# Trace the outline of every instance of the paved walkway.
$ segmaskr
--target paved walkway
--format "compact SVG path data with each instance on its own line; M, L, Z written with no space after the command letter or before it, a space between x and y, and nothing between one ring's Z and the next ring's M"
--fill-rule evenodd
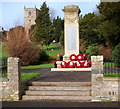
M98 109L102 109L103 106L104 107L109 107L111 108L107 108L110 109L112 108L110 107L114 107L112 109L116 109L115 107L119 107L120 106L118 102L72 102L58 101L26 101L12 102L8 102L6 101L2 103L3 107L40 107L38 108L43 107L87 107L87 109L90 107L101 107L101 108L95 108Z
M91 80L91 73L89 72L72 72L74 71L68 72L55 72L57 71L53 72L49 71L47 72L41 73L41 76L38 77L32 80L33 81L49 82L90 82Z
M24 69L20 72L27 72L25 73L32 72L40 72L41 74L40 76L32 80L33 81L49 82L87 82L91 81L91 72L85 72L71 71L70 72L64 71L50 71L50 70L49 68L46 68L42 69Z

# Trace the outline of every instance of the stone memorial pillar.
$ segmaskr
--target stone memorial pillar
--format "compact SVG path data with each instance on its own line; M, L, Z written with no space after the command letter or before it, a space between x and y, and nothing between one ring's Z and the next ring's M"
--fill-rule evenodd
M64 14L64 47L65 47L64 49L65 55L63 56L63 60L69 60L69 56L72 54L74 54L78 55L79 53L79 16L80 10L78 6L72 5L68 5L70 6L65 6L63 10Z

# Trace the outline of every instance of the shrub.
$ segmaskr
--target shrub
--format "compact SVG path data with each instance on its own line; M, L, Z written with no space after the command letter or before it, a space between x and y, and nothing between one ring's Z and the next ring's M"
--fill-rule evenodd
M46 52L42 49L39 50L39 55L38 59L33 62L29 63L32 65L37 65L45 63L49 63L50 58L48 54L46 54Z
M11 29L9 30L11 31L9 31L5 41L5 48L11 57L16 57L20 58L21 64L22 65L27 65L31 63L29 62L33 62L36 61L39 57L40 51L37 46L28 40L28 35L26 35L26 31L25 31L24 27L19 26Z
M92 44L88 46L86 50L86 54L88 54L88 57L90 60L91 56L99 54L98 53L98 46L96 44Z
M112 57L115 63L120 64L120 43L116 46L115 46L114 50L112 52Z

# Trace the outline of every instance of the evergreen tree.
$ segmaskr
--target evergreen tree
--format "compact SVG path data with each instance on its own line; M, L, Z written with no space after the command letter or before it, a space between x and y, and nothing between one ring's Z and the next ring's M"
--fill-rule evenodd
M103 19L104 20L99 29L100 29L101 34L103 35L107 42L107 43L110 47L114 47L120 43L120 2L101 2L99 6L98 7L100 13Z
M93 13L89 13L87 14L83 17L81 17L80 22L80 38L81 38L87 41L86 45L87 43L87 45L97 43L101 44L99 43L104 43L104 39L101 35L99 31L98 27L101 23L101 19L102 20L100 15L96 15Z
M53 21L53 25L55 29L55 33L54 38L55 41L58 42L60 41L61 31L65 30L64 29L64 21L60 18L59 17L58 15L56 19L54 17Z
M53 40L54 31L52 23L50 19L49 8L47 6L46 2L43 2L43 3L41 7L37 17L35 21L36 23L34 32L33 36L34 36L36 42L38 42L43 45L46 44L44 45L49 45Z

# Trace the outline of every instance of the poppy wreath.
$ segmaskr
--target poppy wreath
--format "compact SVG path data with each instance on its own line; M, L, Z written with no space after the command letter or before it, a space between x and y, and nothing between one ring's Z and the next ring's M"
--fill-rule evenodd
M75 65L76 68L81 68L82 66L80 62L76 62Z
M69 65L66 67L70 68L74 68L75 67L75 63L71 61L69 61L67 65Z
M54 68L57 68L57 65L55 60L54 63Z
M77 60L80 61L82 61L83 57L83 55L82 54L78 54L77 56Z
M77 60L77 56L75 54L71 54L73 55L70 55L70 60L72 61L76 61Z
M85 67L84 66L85 61L80 61L81 67Z
M58 56L58 61L62 61L63 55L61 54L56 55Z
M63 60L60 64L61 68L67 68L67 63L64 61Z
M91 60L88 60L89 67L93 66L92 65L92 64Z
M86 60L88 55L85 53L83 55L83 59Z
M90 67L89 66L89 64L87 60L85 61L84 62L83 67L86 68Z

